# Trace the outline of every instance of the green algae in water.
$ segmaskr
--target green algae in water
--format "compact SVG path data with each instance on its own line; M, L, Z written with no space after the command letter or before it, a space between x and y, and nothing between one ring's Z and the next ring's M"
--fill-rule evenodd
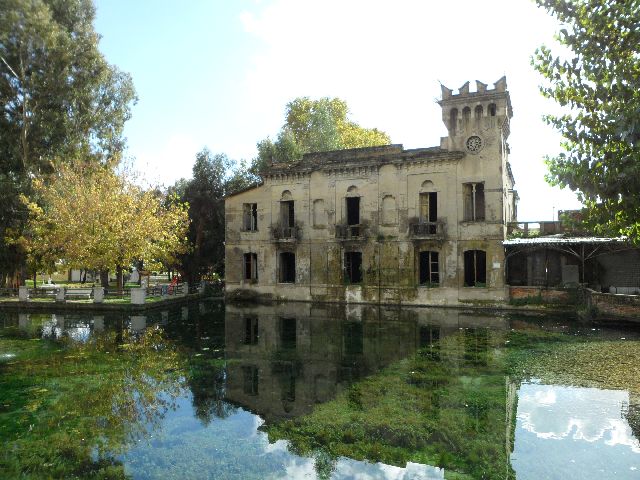
M139 438L145 436L172 406L172 400L184 386L178 374L180 360L175 350L165 340L160 330L151 328L136 336L124 330L118 340L114 331L97 336L89 343L80 343L69 340L53 341L42 339L17 340L0 337L0 351L18 352L12 362L0 365L0 435L5 441L5 447L0 454L0 471L5 478L125 478L124 467L114 458Z

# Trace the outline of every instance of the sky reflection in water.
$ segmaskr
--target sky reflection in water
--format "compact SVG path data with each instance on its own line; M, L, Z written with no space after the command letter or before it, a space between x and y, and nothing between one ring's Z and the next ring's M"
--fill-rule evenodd
M553 385L512 377L505 362L509 358L504 345L513 330L577 333L553 318L524 319L466 313L459 310L351 308L347 311L335 306L286 305L273 307L226 307L206 302L168 312L130 318L72 315L0 315L0 343L4 326L57 341L88 344L101 333L129 331L138 336L148 325L160 326L184 358L171 393L155 392L160 404L168 407L150 417L149 425L131 430L149 432L138 436L114 456L130 479L236 478L241 479L261 478L408 479L441 479L455 466L474 461L471 452L456 452L456 439L433 431L433 439L444 437L453 450L435 455L427 446L398 444L395 451L393 438L380 437L384 447L376 460L353 448L355 458L328 455L322 447L303 450L285 440L270 441L265 426L308 417L321 405L344 401L362 381L374 382L390 368L406 375L412 389L424 392L425 409L436 418L434 425L439 428L454 425L472 437L474 449L485 444L504 453L493 460L504 465L492 465L507 478L529 479L582 478L639 478L640 452L636 422L640 399L630 391ZM638 342L636 331L582 328L586 341L626 337L628 342ZM485 384L498 384L498 403L472 403ZM463 405L446 395L455 388L462 390ZM440 369L447 377L430 376L431 369ZM351 439L337 450L349 452ZM3 361L16 353L0 351ZM407 358L423 359L409 366ZM427 369L414 379L418 367ZM445 392L444 398L436 397L435 391ZM465 478L481 478L481 474L471 474ZM410 458L399 463L392 458Z

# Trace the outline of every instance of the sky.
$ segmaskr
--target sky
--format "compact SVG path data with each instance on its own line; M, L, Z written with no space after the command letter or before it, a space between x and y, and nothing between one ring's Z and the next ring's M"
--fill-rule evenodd
M559 110L553 102L540 96L538 86L542 80L529 64L536 48L542 44L553 45L553 34L560 28L554 19L529 0L384 0L190 0L182 2L163 0L97 0L96 30L102 37L99 47L109 62L132 75L139 99L124 130L128 141L127 155L149 181L169 185L179 178L190 178L196 153L205 147L236 160L254 158L258 140L275 137L283 123L286 103L299 96L343 98L350 105L351 119L364 127L381 129L390 135L392 142L411 148L438 146L446 131L437 102L441 83L456 90L468 80L474 89L476 79L490 85L506 74L514 115L511 122L510 159L520 199L518 207L518 221L552 220L559 210L580 207L573 192L550 187L544 180L546 169L543 158L560 152L561 137L542 121L542 115Z

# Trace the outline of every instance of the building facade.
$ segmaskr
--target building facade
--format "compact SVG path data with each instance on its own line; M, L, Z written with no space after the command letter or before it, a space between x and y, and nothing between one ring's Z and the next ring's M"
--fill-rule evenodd
M503 241L508 223L515 220L517 198L508 158L509 121L512 111L504 76L490 88L478 81L476 92L470 92L468 82L455 94L443 85L440 106L448 134L438 147L405 150L401 144L308 154L295 166L275 164L263 174L263 184L228 197L225 201L226 229L226 292L229 297L286 300L428 305L450 305L506 299Z

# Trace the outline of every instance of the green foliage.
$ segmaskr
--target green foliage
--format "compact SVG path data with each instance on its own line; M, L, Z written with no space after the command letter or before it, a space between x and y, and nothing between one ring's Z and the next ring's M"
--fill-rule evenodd
M183 274L190 283L197 282L204 276L214 273L224 275L224 242L225 234L224 211L224 196L254 185L257 179L252 175L246 162L240 162L237 166L224 154L214 154L206 148L196 154L192 178L188 180L181 179L169 188L169 192L174 192L180 201L189 204L188 214L191 221L187 235L189 244L191 248L177 260Z
M13 201L0 201L0 270L0 286L4 283L6 273L11 276L10 284L21 283L20 274L26 258L19 245L6 245L5 236L22 232L27 212L18 203L18 193L30 195L30 179L54 171L59 163L66 163L78 158L95 163L118 163L124 146L123 127L130 114L130 108L135 99L135 93L130 76L107 63L98 48L99 36L93 28L95 8L91 0L0 0L0 102L3 112L0 118L0 195L12 195Z
M349 111L346 102L340 99L324 97L317 100L312 100L308 97L299 97L287 104L284 124L275 142L268 138L257 143L258 155L254 162L252 171L256 174L268 167L273 163L294 163L300 160L305 153L383 145L390 144L390 137L380 130L363 128L354 122L348 119Z
M584 206L584 223L598 234L615 235L626 235L638 243L640 239L640 201L637 193L640 189L640 36L640 2L636 0L536 0L538 4L557 18L563 26L556 39L569 52L567 57L557 56L546 46L539 47L533 59L533 66L546 80L541 89L543 95L554 100L565 109L566 113L559 115L548 115L545 120L564 136L563 153L547 160L549 171L547 179L551 184L575 190Z

